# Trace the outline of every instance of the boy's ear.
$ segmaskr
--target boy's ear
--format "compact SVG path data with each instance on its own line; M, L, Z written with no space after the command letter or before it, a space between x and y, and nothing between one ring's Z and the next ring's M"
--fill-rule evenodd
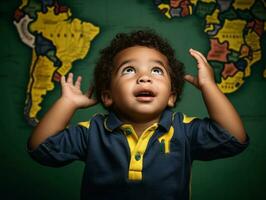
M111 94L109 90L106 90L102 92L101 97L103 103L105 107L109 107L113 104L113 100Z
M169 107L174 107L175 105L175 101L176 103L177 96L175 92L172 92L170 96L169 95L168 104Z

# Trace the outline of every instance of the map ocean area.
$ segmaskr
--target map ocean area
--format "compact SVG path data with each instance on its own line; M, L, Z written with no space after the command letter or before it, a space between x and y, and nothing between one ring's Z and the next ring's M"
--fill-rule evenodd
M231 93L236 91L245 83L245 79L251 75L251 70L262 57L262 51L261 44L262 36L266 31L266 2L262 0L230 0L226 1L222 0L186 0L180 1L176 0L172 0L167 3L161 0L154 0L155 3L160 11L169 19L194 15L204 19L205 25L204 31L207 35L209 39L210 49L207 55L208 60L214 68L219 68L220 72L219 76L220 78L217 84L220 89L225 93ZM266 79L266 68L262 75Z
M80 59L84 59L88 53L91 41L99 34L100 28L88 22L83 22L79 19L70 17L72 16L70 9L64 6L59 5L57 1L37 1L23 0L22 3L16 11L14 18L14 23L21 39L26 45L32 48L32 60L30 68L30 73L25 104L24 114L30 125L36 125L38 121L37 117L38 113L41 109L41 104L48 91L52 91L54 88L54 82L60 80L60 78L68 73L72 67L73 62Z

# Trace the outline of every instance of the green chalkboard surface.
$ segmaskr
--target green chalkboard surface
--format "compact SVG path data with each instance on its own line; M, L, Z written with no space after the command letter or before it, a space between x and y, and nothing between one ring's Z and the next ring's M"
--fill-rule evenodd
M30 1L0 1L0 88L1 93L0 104L0 157L1 161L0 180L0 199L47 199L51 200L60 199L79 199L79 195L84 164L80 162L76 162L61 168L52 168L42 166L32 160L27 153L26 143L33 127L60 95L59 77L70 72L83 76L82 90L86 91L91 83L93 70L100 50L106 46L116 33L145 28L151 28L166 38L175 49L177 57L185 64L187 73L196 74L196 63L190 56L188 52L189 48L197 49L207 56L215 71L217 83L223 83L220 88L226 92L228 97L238 110L251 141L249 148L239 155L235 157L207 162L195 161L192 168L192 199L199 199L233 200L266 199L265 191L266 185L266 152L265 147L266 137L264 130L266 123L266 108L264 104L266 97L266 2L261 0L247 1L222 1L206 0L198 1L194 0L186 1L179 5L174 5L174 1L169 1L119 0L114 1L108 0L93 0ZM204 117L208 115L200 91L186 83L182 99L175 109L190 116ZM92 108L80 110L75 114L71 122L75 123L87 120L97 112L107 112L98 104ZM60 32L53 31L49 24L53 24L55 18L61 23L56 26L63 27ZM60 42L68 41L69 36L72 43L64 44L65 49L61 49ZM68 31L74 26L77 30L78 35ZM228 50L226 54L219 54L223 50ZM46 77L46 81L35 82ZM219 37L215 35L223 29ZM225 28L227 22L229 28Z

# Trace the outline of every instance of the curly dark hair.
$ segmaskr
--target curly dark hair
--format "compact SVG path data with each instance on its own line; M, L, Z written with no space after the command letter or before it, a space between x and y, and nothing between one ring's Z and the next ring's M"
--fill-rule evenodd
M169 65L172 91L176 93L177 98L176 102L179 101L182 93L184 82L184 65L179 61L175 58L175 53L173 49L166 40L162 38L158 35L152 30L139 30L129 33L120 33L115 36L110 45L103 49L100 53L100 57L96 65L94 72L94 80L96 96L97 100L102 103L101 96L103 90L108 90L111 84L112 74L115 68L113 62L114 58L118 53L127 48L135 46L143 46L154 49L158 51L167 57Z

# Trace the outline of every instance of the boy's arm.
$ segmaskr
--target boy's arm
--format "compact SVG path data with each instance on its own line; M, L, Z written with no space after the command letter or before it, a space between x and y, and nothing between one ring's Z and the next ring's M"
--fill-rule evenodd
M217 86L215 82L214 75L212 68L208 63L206 59L200 52L190 49L190 54L197 60L198 66L197 64L198 70L198 76L194 77L190 75L185 75L185 80L191 83L201 90L203 98L207 108L210 118L212 119L222 127L230 132L234 137L238 139L239 142L244 143L246 140L246 134L241 120L237 112L231 103L227 98L220 90Z
M70 73L66 81L64 76L61 79L62 94L61 96L48 111L41 120L36 127L33 132L29 140L29 149L33 150L38 147L38 145L45 141L49 137L54 135L65 128L74 113L78 108L82 108L91 106L96 104L96 100L91 98L92 93L92 89L89 90L88 95L83 94L80 89L81 77L79 76L73 85L73 75L74 74Z

